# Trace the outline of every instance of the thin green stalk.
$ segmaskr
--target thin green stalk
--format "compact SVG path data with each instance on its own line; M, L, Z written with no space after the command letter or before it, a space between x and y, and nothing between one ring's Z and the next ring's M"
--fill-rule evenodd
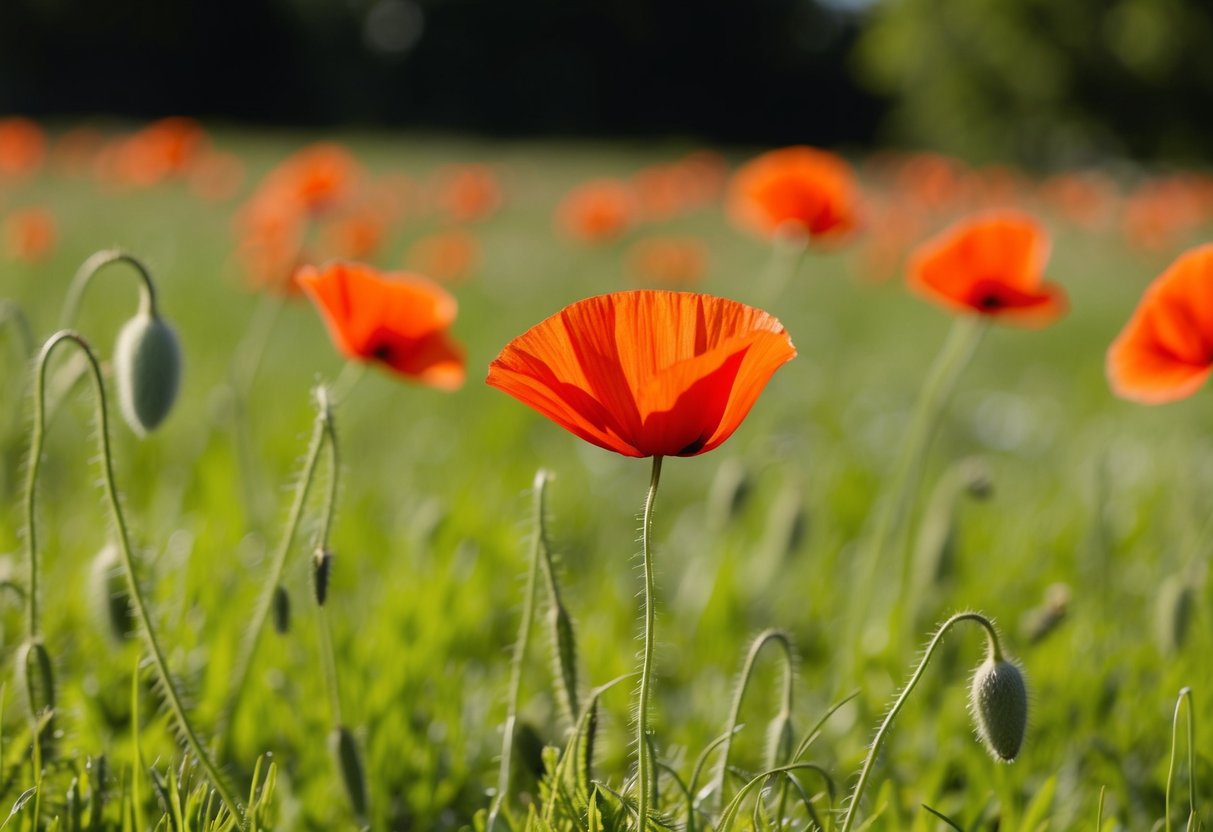
M155 287L148 270L144 264L132 254L116 249L99 251L87 258L76 272L70 285L60 315L60 329L65 329L73 325L79 310L84 292L95 276L104 268L115 263L127 263L135 269L142 281L141 312L155 317L157 312Z
M340 466L340 459L336 433L332 417L328 390L323 385L316 389L317 407L324 416L322 421L329 465L329 487L323 512L317 546L320 551L327 551L332 522L337 504ZM322 604L316 603L321 657L333 724L338 727L343 725L342 710L336 662L327 613L327 608Z
M0 326L8 324L16 331L22 358L23 360L32 354L36 346L29 322L22 308L17 302L10 299L0 299Z
M648 826L649 803L654 781L652 754L648 739L650 685L652 680L652 660L655 624L654 593L654 577L650 547L652 512L662 466L662 456L653 456L651 479L645 502L642 526L642 550L644 577L644 637L643 654L637 706L637 792L638 826L639 832L645 832Z
M318 410L303 470L297 483L293 502L284 532L273 558L233 667L228 697L223 712L224 729L219 734L225 736L230 727L247 685L247 678L256 654L264 628L272 610L275 592L280 583L289 551L300 524L310 487L315 475L321 451L330 430L330 416L327 399L318 396Z
M891 543L893 552L902 552L906 517L918 487L927 450L943 410L960 375L969 362L987 327L986 320L972 316L961 316L956 319L945 343L929 371L921 391L909 426L900 446L900 453L889 480L889 486L880 500L870 534L866 540L859 565L858 578L854 583L849 608L850 649L845 654L858 662L861 638L878 569ZM899 596L904 590L904 584L898 587Z
M723 806L725 801L724 793L726 777L733 738L738 730L742 703L759 654L768 643L774 642L783 649L785 660L781 713L790 714L792 707L794 675L794 661L792 644L788 634L779 630L769 629L759 634L751 644L735 689L722 745L722 749L713 782L719 805ZM779 763L775 760L772 765Z
M1191 687L1183 687L1179 693L1176 703L1173 719L1171 751L1165 793L1165 832L1171 831L1171 804L1172 786L1176 770L1180 715L1185 699L1188 705L1187 742L1189 777L1189 792L1190 810L1187 828L1192 829L1192 822L1197 816L1197 809L1195 763L1195 739L1194 716L1191 700Z
M130 537L119 499L113 468L106 396L99 362L85 339L73 331L60 331L51 337L43 347L36 364L36 418L42 419L47 360L59 344L69 342L76 344L87 358L96 391L96 417L105 489L116 529L130 600L150 654L161 692L183 738L238 826L242 829L245 821L243 807L232 793L191 724L188 714L169 670L166 658L156 635L150 612L137 578ZM40 425L35 425L35 433L39 438L39 453L42 429Z
M857 810L871 774L876 759L894 720L919 682L944 635L955 625L964 621L972 621L982 626L986 632L991 656L996 662L1001 661L1003 656L998 633L989 619L977 612L964 612L953 615L941 625L927 647L914 673L897 698L882 722L871 744L852 795L840 832L849 832L854 822Z
M523 609L517 638L515 642L511 662L509 687L507 697L507 716L503 731L502 749L498 777L497 790L490 807L486 825L487 832L495 832L497 821L510 789L513 747L520 696L522 671L529 643L537 591L537 574L540 568L541 554L546 548L543 538L544 509L547 483L550 475L546 470L540 469L535 476L533 486L533 531L530 562L524 594Z

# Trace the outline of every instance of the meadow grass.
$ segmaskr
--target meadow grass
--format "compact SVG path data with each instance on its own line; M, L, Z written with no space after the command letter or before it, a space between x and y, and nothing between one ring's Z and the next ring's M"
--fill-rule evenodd
M752 638L767 627L786 631L799 656L791 721L796 739L852 691L804 756L834 778L840 809L879 722L937 624L958 610L979 610L998 622L1007 652L1021 662L1030 688L1030 731L1014 764L994 763L977 742L965 704L969 678L985 649L976 627L949 635L886 739L859 817L876 829L940 829L939 813L965 829L1036 829L1152 829L1164 815L1176 697L1188 685L1196 751L1195 794L1209 784L1213 634L1207 573L1213 457L1207 392L1172 407L1142 408L1113 399L1103 378L1103 354L1146 284L1180 249L1147 254L1127 247L1115 232L1083 233L1044 213L1055 240L1047 273L1070 292L1071 314L1040 332L992 326L943 414L910 518L917 533L932 490L960 460L979 455L993 487L986 500L959 496L945 521L947 552L920 582L906 630L883 631L901 566L887 558L868 594L869 620L851 621L860 537L892 465L923 378L952 321L891 282L863 282L855 252L811 253L779 297L762 304L786 325L800 356L779 372L737 435L710 455L666 461L654 519L658 636L651 717L659 759L687 777L697 755L726 729L736 676ZM333 412L343 451L327 607L345 720L362 748L372 829L468 829L491 802L529 553L531 484L539 468L550 471L546 533L577 640L581 694L637 669L639 517L650 467L583 444L482 382L488 363L508 340L573 300L626 287L622 242L586 248L555 233L551 209L572 184L677 157L687 147L486 142L346 134L338 136L374 172L401 171L423 178L445 162L483 160L501 171L506 204L473 228L483 253L476 275L454 289L461 307L453 332L468 346L468 385L449 395L369 371ZM117 245L141 257L156 277L161 311L179 331L185 363L180 399L164 426L141 442L119 423L112 428L115 471L168 662L190 694L189 709L206 740L223 718L230 674L283 526L315 413L311 387L339 376L342 362L305 299L282 310L245 410L264 517L247 500L226 385L233 352L259 300L242 287L229 226L236 203L201 203L172 183L148 191L101 190L90 181L45 174L6 193L4 206L44 203L59 217L62 238L52 257L38 264L5 263L0 294L21 304L39 343L53 332L72 272L93 251ZM47 829L123 828L124 805L138 803L139 828L204 827L170 798L197 767L184 762L156 693L134 672L141 642L112 639L93 613L91 561L113 538L99 482L90 394L78 389L50 424L39 492L43 629L60 690L39 813ZM274 784L259 822L280 830L356 826L327 748L331 718L311 597L311 554L326 489L314 486L283 580L293 611L287 634L266 630L221 761L241 794L272 762ZM2 330L0 567L5 679L24 633L21 464L29 441L29 364L9 330ZM539 796L545 744L564 749L569 727L554 689L542 616L522 668L513 784L504 815L519 826ZM701 291L759 303L769 249L732 229L716 205L653 228L703 238L712 258ZM731 746L729 792L764 767L767 723L780 711L783 667L769 654L758 659ZM592 776L621 793L632 763L632 680L602 693ZM94 285L75 325L104 357L138 301L135 278L114 273ZM33 785L29 723L8 685L3 704L0 817ZM224 131L215 140L246 160L252 179L313 136ZM396 228L375 264L395 268L407 243L437 226L425 217ZM104 756L110 800L97 818L71 819ZM1064 616L1048 634L1032 638L1053 584L1069 587ZM1171 827L1187 822L1189 770L1183 751L1174 772ZM1177 633L1175 581L1187 588L1191 612ZM817 812L830 817L819 778L803 776ZM664 776L659 809L672 810L681 798ZM24 802L6 828L30 828L30 804ZM735 828L755 823L748 803Z

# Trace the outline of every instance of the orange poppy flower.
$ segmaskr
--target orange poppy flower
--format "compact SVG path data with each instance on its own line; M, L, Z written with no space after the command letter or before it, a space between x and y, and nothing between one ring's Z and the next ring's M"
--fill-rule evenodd
M1117 396L1148 404L1160 404L1184 398L1195 392L1213 372L1213 243L1186 252L1148 287L1128 324L1112 344L1107 354L1106 369L1111 388Z
M1033 219L1023 214L1008 211L981 215L959 222L919 247L912 255L908 269L908 281L911 289L930 300L956 311L1004 319L1026 325L1044 325L1058 318L1066 309L1065 293L1056 284L1042 282L1042 270L1048 251L1048 240L1045 232Z
M629 270L635 279L665 285L669 287L686 287L699 283L707 269L707 249L701 241L692 237L661 236L645 239L630 247L627 256Z
M408 249L406 259L408 264L422 273L444 281L455 282L465 279L475 268L479 259L479 246L475 238L467 231L456 229L437 233L416 240Z
M33 262L43 259L53 250L57 237L55 218L46 210L37 206L14 211L6 217L3 226L5 247L11 259L24 262Z
M316 143L296 152L268 174L260 187L255 198L286 201L311 214L322 212L348 197L355 188L362 175L361 167L351 154L339 145L328 143Z
M714 449L734 433L775 371L797 353L782 325L768 313L737 302L703 294L642 290L597 296L572 304L510 342L490 365L487 381L591 444L631 457L696 455Z
M351 359L379 362L399 374L439 389L453 390L462 385L465 375L463 349L449 338L447 330L456 317L457 303L450 294L426 279L406 273L381 274L371 267L356 263L333 262L321 268L305 266L296 275L297 282L318 308L339 351Z
M728 200L729 215L737 225L768 238L787 228L806 234L812 240L842 239L857 225L857 190L851 168L843 158L832 153L805 146L795 146L768 152L743 165L732 178Z
M624 183L610 179L596 179L585 183L569 192L557 207L557 221L559 226L571 236L584 242L605 242L618 236L634 221L635 207L632 192Z
M46 152L46 140L42 129L32 120L22 117L0 118L0 176L7 177L21 176L31 173L41 165Z
M485 218L497 210L502 201L501 187L492 169L485 165L467 164L448 168L440 173L437 182L437 201L449 220L456 222L469 222Z

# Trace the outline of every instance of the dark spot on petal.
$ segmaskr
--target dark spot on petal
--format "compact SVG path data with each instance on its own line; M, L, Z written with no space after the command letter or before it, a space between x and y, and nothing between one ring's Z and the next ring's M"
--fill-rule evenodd
M978 300L978 304L981 309L993 311L1000 309L1005 305L1003 299L994 293L987 293L980 296Z
M391 345L386 343L382 343L373 348L370 355L375 359L386 363L390 363L393 353L393 349Z
M708 438L706 435L702 435L680 450L676 455L679 456L688 456L696 454L706 445Z

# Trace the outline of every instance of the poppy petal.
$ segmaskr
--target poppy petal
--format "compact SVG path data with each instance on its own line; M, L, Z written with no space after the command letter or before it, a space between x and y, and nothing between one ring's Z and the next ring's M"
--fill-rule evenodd
M1128 324L1108 350L1107 373L1113 392L1122 397L1149 404L1169 402L1189 396L1202 386L1213 367L1213 245L1204 245L1184 254L1148 288Z

